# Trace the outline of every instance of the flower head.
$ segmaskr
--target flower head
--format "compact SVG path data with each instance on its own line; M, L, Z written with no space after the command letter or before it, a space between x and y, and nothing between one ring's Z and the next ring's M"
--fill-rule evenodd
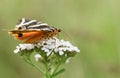
M56 38L50 38L50 39L40 42L36 44L19 44L14 51L14 53L17 53L23 50L28 50L28 51L35 48L36 47L49 54L51 53L49 52L55 52L60 54L58 55L63 55L65 51L66 53L66 51L69 52L80 52L80 51L77 47L72 45L69 41L66 41L62 40L64 39L60 40Z
M36 61L38 61L41 57L45 57L45 55L49 57L49 55L52 59L54 55L55 56L60 56L58 57L64 56L65 59L66 57L66 61L67 61L69 57L73 57L76 53L80 52L80 51L77 47L72 45L69 41L66 41L62 40L64 39L60 40L56 38L52 38L48 39L44 41L34 44L19 44L14 51L14 53L21 53L21 55L23 55L27 53L31 53L31 51L31 50L35 50L33 51L32 52L36 52L37 54L34 56Z

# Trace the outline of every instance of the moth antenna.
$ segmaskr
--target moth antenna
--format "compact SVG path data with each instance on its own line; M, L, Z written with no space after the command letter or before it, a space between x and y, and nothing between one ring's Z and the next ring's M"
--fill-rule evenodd
M2 29L2 31L9 31L9 29Z

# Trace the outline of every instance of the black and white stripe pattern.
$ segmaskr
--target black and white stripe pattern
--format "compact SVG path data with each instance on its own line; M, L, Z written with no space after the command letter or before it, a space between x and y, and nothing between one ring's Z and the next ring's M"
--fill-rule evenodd
M20 30L27 30L25 29L32 30L46 30L50 31L54 30L54 27L50 26L46 23L39 22L36 20L30 20L23 18L22 19L21 18L19 22L16 26L16 28Z

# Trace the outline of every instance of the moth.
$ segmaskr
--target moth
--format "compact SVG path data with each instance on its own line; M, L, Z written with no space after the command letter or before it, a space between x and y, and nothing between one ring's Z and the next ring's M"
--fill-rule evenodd
M50 26L46 23L40 22L36 20L30 20L23 18L19 20L19 21L13 30L10 30L8 33L12 35L15 39L19 40L25 43L36 43L40 41L44 41L45 40L53 37L59 33L60 31L61 33L61 29L56 28L52 26Z

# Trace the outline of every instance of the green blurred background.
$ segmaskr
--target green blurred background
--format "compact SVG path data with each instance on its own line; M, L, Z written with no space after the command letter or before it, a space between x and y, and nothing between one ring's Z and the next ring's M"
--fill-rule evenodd
M66 68L66 72L58 76L57 78L120 78L120 25L120 1L118 0L0 0L0 78L42 78L43 75L37 70L26 63L18 54L14 54L13 51L15 49L16 45L20 43L20 42L13 39L4 29L13 29L20 18L24 17L28 19L34 19L45 22L58 28L60 28L72 38L70 38L66 39L70 41L75 45L78 46L81 51L81 53L77 54L76 57L72 58L69 64L62 66ZM62 38L64 39L66 35L65 34Z

